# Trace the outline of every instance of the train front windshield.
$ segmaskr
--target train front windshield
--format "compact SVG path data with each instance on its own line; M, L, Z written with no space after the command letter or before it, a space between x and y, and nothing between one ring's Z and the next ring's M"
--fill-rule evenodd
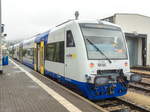
M105 58L114 59L127 59L127 52L125 44L125 41L123 37L123 34L120 28L118 27L111 26L107 25L93 24L80 24L81 31L82 31L85 42L86 47L89 59L107 59Z

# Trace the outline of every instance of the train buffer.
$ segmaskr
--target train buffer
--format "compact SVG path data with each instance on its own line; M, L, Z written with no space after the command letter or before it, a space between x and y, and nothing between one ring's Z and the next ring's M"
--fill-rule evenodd
M6 75L1 75L0 78L0 112L104 112L104 111L97 108L76 95L70 92L59 84L47 78L32 70L17 62L13 60L9 60L9 64L8 66L4 66L4 74Z

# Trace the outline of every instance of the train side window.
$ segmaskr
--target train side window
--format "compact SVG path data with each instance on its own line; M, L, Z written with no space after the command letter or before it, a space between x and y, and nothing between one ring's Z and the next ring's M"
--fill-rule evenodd
M55 62L64 63L64 41L60 41L62 42L51 43L46 46L46 53L45 58L46 60Z
M55 53L55 57L54 61L57 62L64 63L64 42L57 42L56 45Z
M71 30L68 30L66 34L67 40L66 38L67 44L66 46L69 47L75 47L75 45L73 37Z
M55 49L55 43L51 43L53 44L48 44L46 48L46 55L45 59L51 61L55 60L54 59Z

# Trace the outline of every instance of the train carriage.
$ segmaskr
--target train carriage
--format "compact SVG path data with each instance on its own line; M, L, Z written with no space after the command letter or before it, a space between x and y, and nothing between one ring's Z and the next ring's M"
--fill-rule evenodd
M32 38L28 40L26 40L21 43L20 44L20 61L24 64L32 68L34 68L34 59L33 61L34 57L34 43L35 37Z
M45 70L45 56L46 52L45 47L46 47L49 34L50 31L47 31L43 33L38 35L37 36L34 41L34 70L40 72L42 74L44 74Z
M48 38L48 43L46 47L50 50L46 54L45 69L49 75L57 77L60 81L67 83L70 83L79 89L83 94L85 96L90 99L95 99L93 100L107 98L124 95L127 91L127 85L128 81L125 78L125 76L121 77L124 79L122 83L124 84L116 83L117 78L121 72L129 72L129 65L124 65L129 63L127 56L128 56L126 48L126 46L124 38L120 28L116 26L108 24L103 23L99 23L99 21L71 21L69 22L59 26L54 29L52 29ZM122 43L120 43L123 47L119 49L124 50L124 51L120 53L116 52L115 56L120 55L118 54L125 53L122 55L126 55L122 59L118 60L118 58L114 59L111 58L115 58L113 57L108 57L108 60L103 54L98 52L98 51L93 45L95 41L101 41L99 37L95 37L96 35L95 34L98 30L100 33L98 34L100 34L106 38L105 41L108 42L114 38L113 36L117 37L119 35ZM108 81L106 85L102 83L102 82L107 80L108 77L113 78L110 80L114 80L114 83L113 81L108 84ZM97 79L101 78L102 76L102 78L101 85L97 84L95 85ZM106 47L110 45L104 43L102 47L103 49L104 45L108 50L109 48ZM105 27L105 33L101 33L102 31ZM112 36L112 32L116 33ZM100 43L97 42L97 47ZM107 53L107 51L100 51ZM59 56L63 54L65 55L63 56ZM119 33L117 36L117 31ZM83 36L87 36L87 38L85 37ZM91 47L91 51L90 48L87 47ZM111 60L111 64L109 61ZM95 78L96 76L97 78L96 80ZM110 33L110 35L107 34ZM94 39L92 40L93 37ZM110 50L108 51L111 52Z
M13 57L14 59L19 60L19 45L20 43L16 44L13 46L13 54L14 52Z
M70 20L53 28L50 30L36 36L30 40L23 42L23 48L22 55L23 63L29 66L44 75L48 75L67 85L71 86L75 88L79 91L86 97L91 100L98 100L108 98L121 96L127 93L128 85L128 81L140 81L141 77L135 74L130 73L130 68L129 63L128 52L126 43L124 35L120 27L116 25L107 22L96 20L88 20L84 21L78 20Z

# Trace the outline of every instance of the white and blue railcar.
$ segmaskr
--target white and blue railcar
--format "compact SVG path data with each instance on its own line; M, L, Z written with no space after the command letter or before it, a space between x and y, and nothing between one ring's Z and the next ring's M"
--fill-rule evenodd
M34 68L34 60L33 62L34 58L34 41L36 37L32 37L31 39L27 40L24 41L20 43L20 61L24 64L32 68Z
M18 43L14 45L13 48L13 53L14 51L13 57L14 59L19 60L19 44L21 43Z
M32 46L32 50L30 49L32 56L31 63L24 58L25 55L23 55L23 61L28 62L25 64L30 66L32 62L32 69L34 66L34 70L38 71L42 74L48 75L56 79L65 84L73 87L80 91L84 96L91 100L97 100L114 97L121 96L127 93L128 85L128 81L139 81L140 79L139 75L131 74L130 72L129 59L127 47L124 35L120 27L116 25L107 22L96 20L80 21L82 20L71 20L56 27L51 29L51 30L38 35L32 40ZM27 48L30 46L23 44L23 48Z

